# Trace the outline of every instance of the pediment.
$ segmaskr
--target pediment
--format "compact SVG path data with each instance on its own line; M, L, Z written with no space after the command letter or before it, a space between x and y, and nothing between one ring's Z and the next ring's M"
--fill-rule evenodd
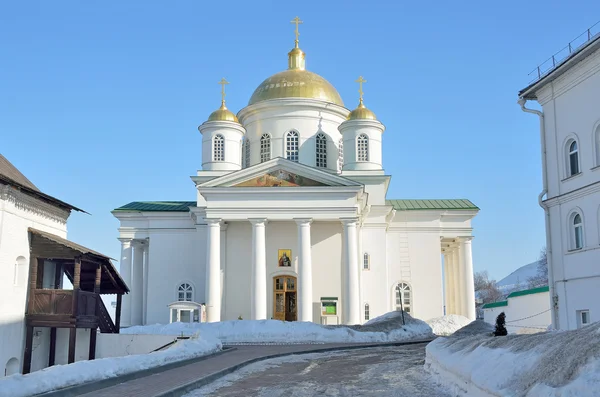
M299 174L293 173L283 169L279 168L231 186L234 187L304 187L329 186L329 185L304 176Z
M328 187L337 186L362 186L362 184L329 172L281 158L277 158L260 164L216 178L198 186L201 187L250 187L254 188L261 187Z

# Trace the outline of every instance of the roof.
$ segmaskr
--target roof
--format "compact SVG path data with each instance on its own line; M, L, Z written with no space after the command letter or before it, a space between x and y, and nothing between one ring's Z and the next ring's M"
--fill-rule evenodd
M0 153L0 174L9 180L20 185L36 191L39 192L41 191L27 178L7 159Z
M489 303L482 306L482 309L488 309L492 308L508 306L508 301L499 301L497 302Z
M386 201L386 205L392 205L395 210L480 210L477 206L467 199L391 199Z
M82 264L81 275L81 285L83 289L93 290L93 285L95 278L96 267L100 264L103 268L103 273L101 279L101 286L100 293L105 294L126 293L130 290L112 263L111 258L88 248L53 234L29 227L28 231L31 235L31 249L32 255L50 260L65 261L73 260L77 257L81 257L86 266ZM72 282L73 272L65 268L65 272ZM90 268L85 261L94 264L93 268Z
M536 288L519 291L513 292L512 293L508 295L507 299L510 298L527 295L541 293L545 292L549 292L549 286L546 286L542 287L538 287Z
M55 206L86 213L88 212L47 194L43 193L12 164L4 156L0 154L0 183L2 183L13 186L22 192L28 195Z
M139 211L148 212L189 212L189 207L195 207L198 203L195 201L150 201L148 202L132 202L116 209L113 211L122 212L135 212Z
M574 65L586 57L600 48L600 32L587 41L577 49L569 54L568 56L548 71L540 78L529 85L525 88L519 91L518 96L528 99L537 99L536 92L540 87L556 79L566 72Z

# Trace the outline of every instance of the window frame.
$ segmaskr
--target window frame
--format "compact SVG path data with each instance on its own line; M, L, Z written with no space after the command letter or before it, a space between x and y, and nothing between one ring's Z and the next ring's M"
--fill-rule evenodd
M356 162L369 162L369 137L364 133L359 135L356 139Z
M402 308L407 313L414 317L414 303L412 293L412 288L409 282L401 281L394 284L393 291L393 309L396 311L400 311ZM402 299L402 303L401 307L398 303L398 292L401 292L400 297ZM404 292L408 292L408 303L405 303L406 297ZM405 286L405 288L400 288L401 286ZM406 310L408 306L408 311Z
M598 121L595 125L593 130L592 133L593 144L592 146L594 150L594 168L599 168L600 166L600 121Z
M370 255L368 252L364 252L363 255L363 260L362 269L363 271L368 270L370 270Z
M213 162L224 162L225 160L225 139L223 135L221 134L216 134L213 138L212 143L213 141L213 149L212 153L213 157Z
M260 141L260 163L262 163L271 160L272 156L271 134L266 133L261 136Z
M370 307L369 303L365 303L364 306L364 320L365 322L370 320Z
M318 168L327 168L327 137L323 132L317 134L315 138L315 166Z
M568 179L576 176L582 173L581 160L581 152L578 138L575 134L571 134L564 140L564 171L565 175L564 179ZM572 165L572 157L575 156L575 162L576 170L573 169ZM572 145L576 145L574 149L572 149Z
M578 251L584 249L586 245L585 242L585 223L583 213L580 208L576 208L569 213L568 220L569 251ZM576 223L578 216L580 221ZM579 240L580 244L577 244Z
M589 309L584 309L580 310L576 311L577 320L577 324L578 328L581 328L588 325L592 323L590 319L590 313ZM584 314L585 316L587 321L584 322Z
M291 130L286 133L284 142L285 148L285 157L287 160L299 163L300 134L295 130ZM295 143L295 149L293 146Z
M179 302L194 302L194 297L195 289L192 283L185 281L180 283L179 283L177 288L176 291L176 301ZM184 299L180 299L180 294L184 293ZM190 297L189 301L187 298L188 292ZM190 287L186 289L185 286L186 286Z

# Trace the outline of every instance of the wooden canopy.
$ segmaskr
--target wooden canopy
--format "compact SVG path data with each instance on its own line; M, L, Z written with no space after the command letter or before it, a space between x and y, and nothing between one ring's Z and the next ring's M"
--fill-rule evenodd
M128 293L129 289L112 263L110 258L97 252L50 233L45 232L29 227L30 239L31 255L41 259L45 259L61 263L68 278L73 284L74 276L75 258L81 258L81 264L80 288L85 291L94 291L94 285L96 277L96 270L100 265L102 274L99 294L121 294Z

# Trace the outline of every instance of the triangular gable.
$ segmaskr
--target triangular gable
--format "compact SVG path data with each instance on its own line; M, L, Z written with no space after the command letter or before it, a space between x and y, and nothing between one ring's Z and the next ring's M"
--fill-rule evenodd
M302 164L294 162L281 158L276 158L263 163L213 179L200 185L202 187L312 187L335 186L362 186L362 184L337 175Z

